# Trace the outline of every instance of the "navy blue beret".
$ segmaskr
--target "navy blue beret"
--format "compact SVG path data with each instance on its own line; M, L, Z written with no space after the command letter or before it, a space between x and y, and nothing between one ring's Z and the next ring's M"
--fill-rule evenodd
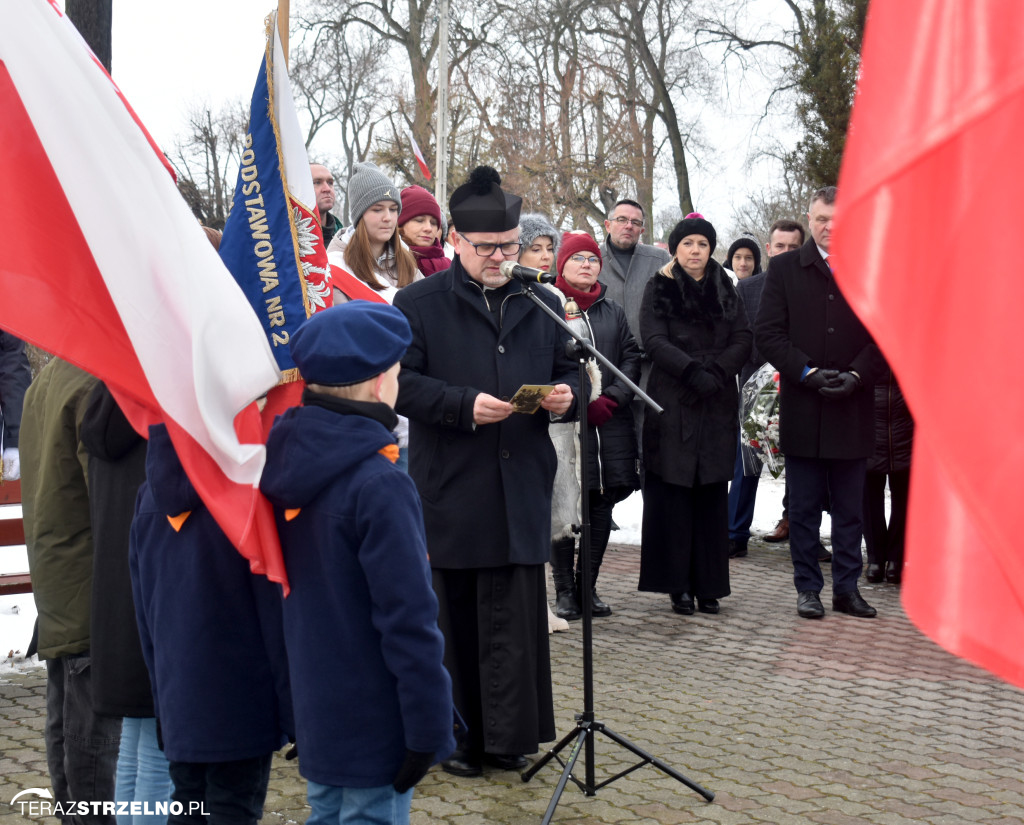
M387 304L356 300L315 313L303 323L291 337L290 346L291 355L305 382L333 386L352 385L375 377L400 361L412 340L410 325L401 311Z

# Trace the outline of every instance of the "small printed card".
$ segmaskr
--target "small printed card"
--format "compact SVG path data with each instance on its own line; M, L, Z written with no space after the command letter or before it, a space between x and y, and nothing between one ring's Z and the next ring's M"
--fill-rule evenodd
M540 408L541 401L554 390L554 385L522 385L510 400L514 412L518 413L533 414Z

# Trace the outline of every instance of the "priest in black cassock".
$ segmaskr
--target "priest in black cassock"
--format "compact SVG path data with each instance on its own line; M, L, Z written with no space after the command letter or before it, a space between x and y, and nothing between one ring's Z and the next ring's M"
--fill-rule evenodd
M527 765L523 754L537 752L539 743L555 739L549 660L544 565L550 554L550 506L556 459L548 433L548 423L573 416L579 389L575 364L565 353L566 335L523 293L524 285L499 273L500 263L518 259L521 198L502 191L497 171L479 166L450 198L456 256L450 268L400 290L393 303L408 317L414 339L402 363L397 411L410 420L410 472L421 495L434 585L440 604L439 623L446 640L446 663L452 678L455 703L468 729L459 732L459 749L442 767L459 776L479 776L484 765L516 771ZM555 385L534 414L515 413L509 401L522 385ZM542 289L544 301L559 312L555 298Z

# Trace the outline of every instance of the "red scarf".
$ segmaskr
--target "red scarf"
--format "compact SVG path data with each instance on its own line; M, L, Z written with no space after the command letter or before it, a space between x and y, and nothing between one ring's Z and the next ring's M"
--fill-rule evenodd
M595 281L589 292L583 292L575 288L568 283L560 273L557 277L554 285L558 289L568 298L574 299L582 311L587 311L602 294L605 286Z
M435 241L433 245L425 247L421 246L409 246L416 259L418 269L425 277L447 269L451 266L451 261L444 254L444 250L439 241Z

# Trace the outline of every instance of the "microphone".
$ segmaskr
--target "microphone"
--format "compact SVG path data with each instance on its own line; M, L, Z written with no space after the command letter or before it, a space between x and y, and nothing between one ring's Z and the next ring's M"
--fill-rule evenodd
M502 275L508 278L533 283L554 283L556 279L556 275L548 271L524 266L512 261L505 261L500 264L499 269Z

